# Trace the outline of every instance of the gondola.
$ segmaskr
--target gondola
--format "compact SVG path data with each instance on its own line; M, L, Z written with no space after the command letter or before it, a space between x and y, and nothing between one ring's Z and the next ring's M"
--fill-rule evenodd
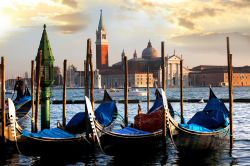
M117 155L129 152L129 153L148 152L155 149L159 147L161 147L162 133L162 127L155 131L147 131L130 126L131 127L125 127L121 129L115 130L106 130L100 127L99 123L95 121L95 126L91 127L96 129L103 134L100 136L101 146L102 148L106 154L113 155ZM162 115L162 111L163 105L162 96L157 89L156 94L156 99L153 105L150 109L146 116L148 116L152 115L158 111L160 111L161 116Z
M84 113L77 113L68 123L65 128L58 128L44 129L37 133L32 133L28 131L24 130L22 131L20 136L17 140L18 144L18 148L23 154L28 155L37 156L58 155L65 155L63 154L71 155L75 155L85 153L92 149L92 139L90 135L85 133L84 124L84 118L80 117L81 115L84 116ZM98 122L105 128L110 128L113 124L117 116L117 109L115 101L114 102L106 92L105 92L103 101L98 107L95 112Z
M19 100L14 100L15 107L17 112L16 113L18 119L20 119L27 115L27 114L31 108L32 104L31 101L31 97L30 93L27 93L26 95Z
M202 111L196 113L187 123L183 124L178 123L168 114L167 121L168 119L168 123L169 132L168 132L173 143L179 152L185 153L196 152L207 152L211 151L218 150L225 148L229 145L229 125L228 120L229 114L228 110L222 101L217 98L210 87L210 92L209 99L205 107ZM166 98L163 97L163 102L167 102Z
M28 89L29 88L26 88L25 93L23 97L19 98L15 97L17 98L12 102L14 102L16 113L17 118L20 119L24 117L26 114L27 116L27 114L31 108L31 95Z

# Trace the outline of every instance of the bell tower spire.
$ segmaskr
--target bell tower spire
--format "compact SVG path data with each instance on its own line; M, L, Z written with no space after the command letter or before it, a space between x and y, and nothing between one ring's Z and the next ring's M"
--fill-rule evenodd
M100 17L98 26L98 30L105 30L103 19L102 12L102 8L100 11Z
M105 69L108 68L108 45L107 34L106 30L104 26L104 21L102 13L102 8L100 11L100 17L97 31L96 32L96 68L99 69L99 70L101 74L103 70L101 69Z

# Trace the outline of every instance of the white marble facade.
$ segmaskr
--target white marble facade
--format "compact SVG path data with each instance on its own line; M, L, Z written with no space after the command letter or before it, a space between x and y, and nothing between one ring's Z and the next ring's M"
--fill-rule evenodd
M166 67L165 69L167 74L166 75L166 83L167 87L179 87L180 85L180 62L181 58L180 57L176 55L171 55L173 56L168 57L166 61ZM188 85L188 76L189 70L187 68L183 67L183 78L184 86L187 87ZM161 70L159 70L158 78L159 82L158 85L161 86Z

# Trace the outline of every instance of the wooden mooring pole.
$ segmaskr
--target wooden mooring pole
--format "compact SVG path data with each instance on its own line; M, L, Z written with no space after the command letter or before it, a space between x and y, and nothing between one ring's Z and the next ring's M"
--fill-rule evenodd
M4 144L6 142L5 135L6 119L5 101L5 58L3 57L1 57L1 66L2 70L1 77L2 84L1 89L1 100L2 116L2 143Z
M35 130L35 115L34 102L35 98L34 91L35 90L34 85L35 87L34 82L35 78L34 77L34 60L32 60L31 63L31 107L32 111L31 126L31 131L34 132Z
M87 48L86 59L84 67L85 65L85 96L89 97L88 98L90 97L89 84L89 68L90 60L89 55L91 51L91 40L89 39L87 39ZM89 121L88 118L85 118L86 134L86 135L88 139L91 130L90 129ZM85 106L85 117L88 117L88 113L86 103ZM95 137L91 137L93 138L93 143L95 138Z
M67 79L67 61L65 58L63 65L63 111L62 116L63 114L62 119L62 124L64 128L66 125L66 95Z
M149 84L149 66L147 69L147 112L149 112L150 106L150 97Z
M124 56L124 69L125 73L124 78L125 82L124 83L124 121L126 127L128 124L128 67L127 56Z
M90 46L88 54L90 69L90 98L93 109L94 107L94 72L92 60L92 53L91 40L89 39L90 44L89 48Z
M161 45L161 52L162 66L161 64L162 72L162 88L166 94L166 82L165 75L166 77L165 69L165 65L166 67L165 62L165 52L164 47L164 43L162 40Z
M38 60L38 64L36 64L37 66L36 65L37 69L37 75L36 73L37 80L36 78L37 82L36 97L35 115L35 127L34 132L37 132L38 130L38 117L39 113L40 97L40 91L41 75L41 71L42 61L41 63L42 59L42 50L40 50L39 53Z
M183 97L183 59L181 59L180 62L180 101L181 115L181 124L185 123L184 122L184 112Z
M162 66L161 64L162 72L162 87L165 93L166 93L165 74L165 52L164 47L164 43L162 40L161 45L161 52ZM166 116L166 111L168 111L164 109L164 106L163 108L163 130L162 128L163 132L162 133L163 139L166 139L167 133L167 128L166 119L167 121Z
M229 37L226 38L227 42L227 53L228 69L228 75L229 91L229 104L230 120L230 148L232 151L234 140L234 136L233 119L233 85L232 81L233 77L232 58L232 54L230 52L230 48Z

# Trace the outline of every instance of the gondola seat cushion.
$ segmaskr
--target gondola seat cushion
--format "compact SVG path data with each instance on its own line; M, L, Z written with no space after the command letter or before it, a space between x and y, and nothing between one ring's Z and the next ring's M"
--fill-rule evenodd
M158 130L162 128L162 120L163 122L162 111L160 110L156 111L155 111L149 114L142 114L144 113L139 114L134 117L134 128L139 129L144 131L153 132Z

